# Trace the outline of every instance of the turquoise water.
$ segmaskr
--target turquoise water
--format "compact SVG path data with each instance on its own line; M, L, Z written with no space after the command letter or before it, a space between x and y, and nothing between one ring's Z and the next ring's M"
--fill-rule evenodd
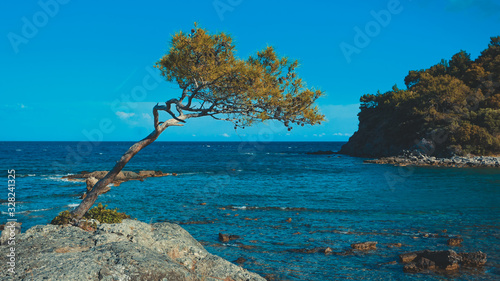
M211 252L234 262L240 256L247 260L242 266L261 275L272 274L279 280L340 280L344 279L397 280L494 280L500 278L499 214L500 208L500 169L458 168L399 167L363 163L363 159L336 155L309 155L305 153L320 150L339 150L342 143L332 142L317 143L311 142L229 143L157 142L140 152L127 166L125 170L161 170L179 175L123 183L100 197L98 201L123 211L145 222L178 222ZM1 167L7 180L6 169L15 169L18 177L16 182L17 218L23 225L24 230L34 225L47 223L60 212L79 203L79 196L85 188L84 184L61 180L61 176L82 171L107 170L132 143L114 142L96 144L72 142L3 142L0 146ZM447 239L458 235L465 239L462 247L451 247L458 252L480 250L488 254L488 263L482 270L462 272L454 276L403 273L401 263L391 264L402 252L429 249L448 249ZM349 248L351 243L377 240L378 250L350 255L333 255L297 253L292 250L328 246L335 252L341 252ZM7 220L7 185L0 193L2 213L0 222ZM238 240L222 243L218 241L218 232L242 236ZM388 243L403 243L402 248L388 248Z

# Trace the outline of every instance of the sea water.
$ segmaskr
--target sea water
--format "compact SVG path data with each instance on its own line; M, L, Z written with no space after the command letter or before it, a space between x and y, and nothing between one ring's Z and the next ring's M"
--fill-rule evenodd
M343 142L156 142L139 152L123 170L157 170L178 175L126 182L99 197L98 201L147 223L171 222L180 224L209 251L232 262L241 257L246 259L242 266L263 276L270 275L278 280L448 280L498 280L500 276L500 219L500 168L484 168L397 167L389 165L365 164L362 159L340 155L312 155L306 153L322 150L338 151ZM63 180L63 176L84 171L109 170L132 143L124 142L0 142L0 161L5 183L0 191L1 212L0 223L7 221L7 169L16 169L16 219L22 223L23 232L36 224L47 224L61 211L75 208L85 188L85 183ZM451 248L457 252L482 251L488 255L487 265L480 270L464 271L457 275L419 274L404 274L397 255L408 251L449 249L447 238L458 236L464 239L463 246ZM304 253L299 249L331 248L333 252L342 253L349 249L351 243L377 241L377 250L343 255L316 253ZM237 235L242 238L225 243L218 240L218 233ZM402 243L402 248L389 247L391 243Z

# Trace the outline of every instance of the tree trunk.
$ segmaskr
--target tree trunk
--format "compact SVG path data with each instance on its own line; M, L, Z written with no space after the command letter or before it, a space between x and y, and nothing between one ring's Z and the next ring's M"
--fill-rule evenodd
M81 219L93 205L99 195L109 190L107 187L130 160L135 155L141 150L156 140L164 130L170 126L184 126L178 122L186 123L184 120L193 117L197 117L204 116L201 114L189 114L185 115L179 107L180 101L174 99L161 106L157 104L153 109L154 123L155 130L145 138L131 146L114 166L112 170L108 172L105 176L95 184L93 188L76 208L71 213L72 217L77 221ZM164 122L159 122L159 117L158 110L166 111L172 115L173 119L170 119ZM178 111L180 115L177 118L170 110L170 103L176 103Z
M166 127L160 129L156 129L149 135L147 137L131 146L115 165L112 170L107 173L105 177L104 177L96 183L91 191L90 191L77 208L74 209L71 213L74 219L79 220L83 217L88 210L92 207L96 200L98 196L105 191L108 184L112 183L114 179L130 160L134 156L141 150L147 146L155 141Z

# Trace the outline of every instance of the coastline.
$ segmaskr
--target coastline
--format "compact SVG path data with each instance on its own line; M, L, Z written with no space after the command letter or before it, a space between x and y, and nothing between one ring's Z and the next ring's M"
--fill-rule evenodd
M396 156L365 160L364 163L385 164L390 164L400 166L425 166L448 167L453 167L457 168L470 167L496 168L500 168L500 156L455 156L448 158L439 158L431 156L421 155L416 156Z

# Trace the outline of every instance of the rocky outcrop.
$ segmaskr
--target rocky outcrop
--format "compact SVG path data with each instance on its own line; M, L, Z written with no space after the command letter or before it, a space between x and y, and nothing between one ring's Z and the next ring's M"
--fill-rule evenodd
M500 157L476 156L456 156L449 158L442 158L430 157L426 155L411 155L409 156L404 156L386 157L378 159L363 161L366 163L385 164L389 164L403 166L435 166L458 167L500 167Z
M16 238L16 253L15 276L5 270L0 271L0 280L128 280L203 280L266 281L263 278L223 259L209 253L187 232L178 225L167 223L148 224L133 220L125 220L119 224L100 224L95 231L89 232L73 226L40 225L31 228L22 234L18 234ZM6 265L8 256L0 255L0 262ZM0 246L0 252L7 253L9 245Z
M117 186L124 182L131 180L143 180L149 177L159 177L172 175L168 173L164 173L161 171L146 170L144 171L139 171L138 173L130 171L122 171L118 173L113 182L114 185ZM75 181L87 182L87 186L89 186L88 178L94 178L98 180L102 179L109 171L97 171L91 172L83 171L77 174L65 176L62 178Z
M424 250L415 252L405 253L400 255L400 261L405 264L403 271L409 273L415 273L429 271L457 271L461 266L468 267L476 267L483 266L486 262L487 258L485 254L481 252L469 253L457 253L453 250L435 251Z
M379 243L377 242L370 241L368 242L357 243L351 244L351 248L357 250L365 251L370 250L375 250L377 249L376 245Z

